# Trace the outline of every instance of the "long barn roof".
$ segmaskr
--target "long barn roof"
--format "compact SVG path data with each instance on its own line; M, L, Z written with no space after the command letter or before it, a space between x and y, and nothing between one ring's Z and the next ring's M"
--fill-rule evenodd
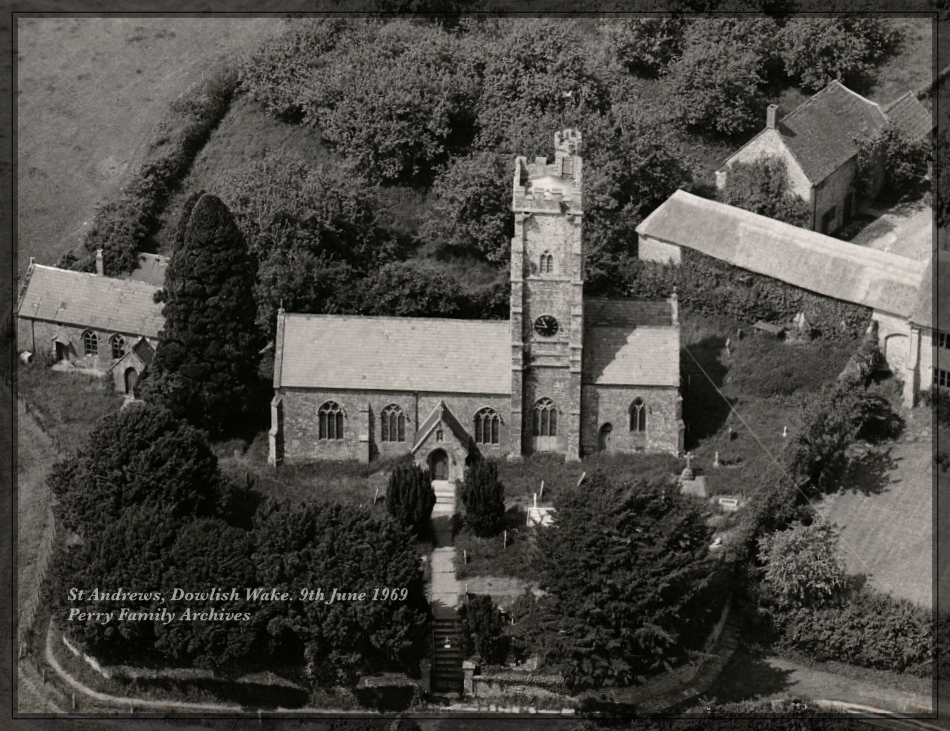
M638 234L695 250L747 270L768 276L816 293L907 317L918 308L919 293L929 263L853 244L678 190L637 227Z

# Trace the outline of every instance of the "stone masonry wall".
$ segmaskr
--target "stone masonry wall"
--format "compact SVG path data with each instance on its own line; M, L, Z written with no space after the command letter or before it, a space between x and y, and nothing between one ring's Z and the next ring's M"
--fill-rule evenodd
M610 450L625 453L641 450L649 452L678 452L682 450L682 402L677 388L669 387L625 386L601 386L589 384L583 386L583 399L581 439L583 453L588 454L598 451L600 430L607 422L612 426ZM637 397L642 399L647 409L645 438L630 431L630 406Z
M817 202L815 206L814 230L821 231L821 222L824 215L834 206L835 210L834 220L825 233L832 233L842 226L844 222L844 205L847 194L852 188L857 163L852 159L846 163L821 183L816 189L816 196ZM855 208L859 202L855 196L854 204Z
M17 318L17 342L19 351L27 350L33 353L36 360L41 363L48 358L52 360L55 356L55 346L52 340L57 334L62 333L70 340L69 359L82 367L95 368L106 372L116 361L112 356L112 347L110 341L113 335L119 334L124 337L126 352L141 336L137 334L98 330L84 327L60 324L26 318ZM98 338L98 353L94 356L88 355L85 351L82 334L88 330L95 332ZM157 346L157 339L147 339L153 347Z
M284 460L299 461L314 459L366 459L362 451L368 448L370 458L396 456L409 452L418 427L442 400L470 434L474 437L474 414L482 408L487 407L495 409L501 417L500 445L480 445L480 451L487 456L502 457L507 454L507 431L509 420L510 401L507 395L432 394L394 391L351 391L327 389L295 389L281 388L284 440ZM319 440L319 407L328 401L336 401L344 411L344 438L340 440ZM406 416L405 442L381 442L380 415L383 409L392 403L402 408ZM368 445L360 443L361 423L361 410L369 403L370 436Z

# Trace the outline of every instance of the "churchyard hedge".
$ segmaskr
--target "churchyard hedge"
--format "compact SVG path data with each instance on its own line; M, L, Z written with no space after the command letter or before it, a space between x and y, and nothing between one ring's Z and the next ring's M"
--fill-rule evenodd
M103 249L104 268L107 276L118 276L133 270L137 263L136 254L145 247L146 237L155 230L159 217L173 189L187 174L195 157L227 111L239 81L237 70L222 66L207 73L172 102L164 119L160 122L146 148L144 161L117 199L111 201L98 209L83 242L83 248L78 257L68 253L60 263L84 271L94 271L96 250Z
M773 616L773 625L780 633L779 645L781 649L798 651L817 661L835 660L859 666L908 673L920 676L930 676L933 671L934 628L931 612L903 599L899 599L868 589L863 589L852 594L845 603L819 607L803 606L785 610Z
M871 317L870 308L810 292L772 278L742 269L696 251L683 248L681 266L639 261L631 262L626 272L628 296L652 299L668 297L676 289L682 307L702 314L731 317L743 322L753 323L761 320L771 322L789 322L802 311L811 329L822 338L835 339L861 337L867 328Z

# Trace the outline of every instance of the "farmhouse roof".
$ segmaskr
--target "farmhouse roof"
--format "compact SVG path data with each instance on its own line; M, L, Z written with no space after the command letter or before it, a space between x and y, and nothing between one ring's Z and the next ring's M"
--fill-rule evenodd
M480 321L451 319L330 315L286 314L278 328L275 361L275 387L312 387L367 390L411 390L424 392L510 394L510 338L508 321Z
M907 317L914 312L927 263L895 254L855 245L721 203L701 198L679 189L637 227L638 233L667 243L686 247L756 273L765 275L813 292Z
M163 305L154 301L154 294L159 288L146 282L118 279L36 264L32 264L27 274L27 281L16 310L19 317L106 331L140 335L156 339L164 325Z
M888 119L900 130L910 138L915 139L925 136L933 130L935 123L932 113L926 109L913 92L908 92L885 107L884 111Z
M607 385L679 386L679 359L680 355L679 328L673 325L672 308L670 302L654 302L587 299L585 303L583 382L591 384Z
M828 85L779 121L777 129L791 153L799 163L811 183L816 184L824 180L842 165L857 154L858 150L853 138L872 135L883 127L887 120L879 105L852 91L837 81L831 81Z
M929 261L919 289L914 309L911 315L911 321L918 325L950 332L950 252L938 250L935 257ZM936 277L934 270L936 264Z

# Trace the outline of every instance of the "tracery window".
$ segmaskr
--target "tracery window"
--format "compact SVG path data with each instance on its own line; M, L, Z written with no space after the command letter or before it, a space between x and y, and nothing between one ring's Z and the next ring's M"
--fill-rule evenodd
M548 398L542 398L536 402L534 408L533 435L541 437L553 437L557 435L557 410L553 401Z
M125 340L120 334L116 334L111 337L110 341L113 360L121 358L125 355Z
M336 402L328 401L321 406L318 412L319 426L319 440L343 440L343 412L341 407Z
M383 409L381 416L381 441L386 442L401 442L405 441L405 430L406 420L405 413L398 405L392 404Z
M82 337L83 341L85 355L92 355L94 356L98 354L98 337L96 333L90 330L84 332Z
M646 432L646 406L641 398L637 397L632 403L630 407L630 432Z
M475 442L478 444L499 444L499 436L500 418L498 414L494 409L488 408L483 408L476 413L474 419Z

